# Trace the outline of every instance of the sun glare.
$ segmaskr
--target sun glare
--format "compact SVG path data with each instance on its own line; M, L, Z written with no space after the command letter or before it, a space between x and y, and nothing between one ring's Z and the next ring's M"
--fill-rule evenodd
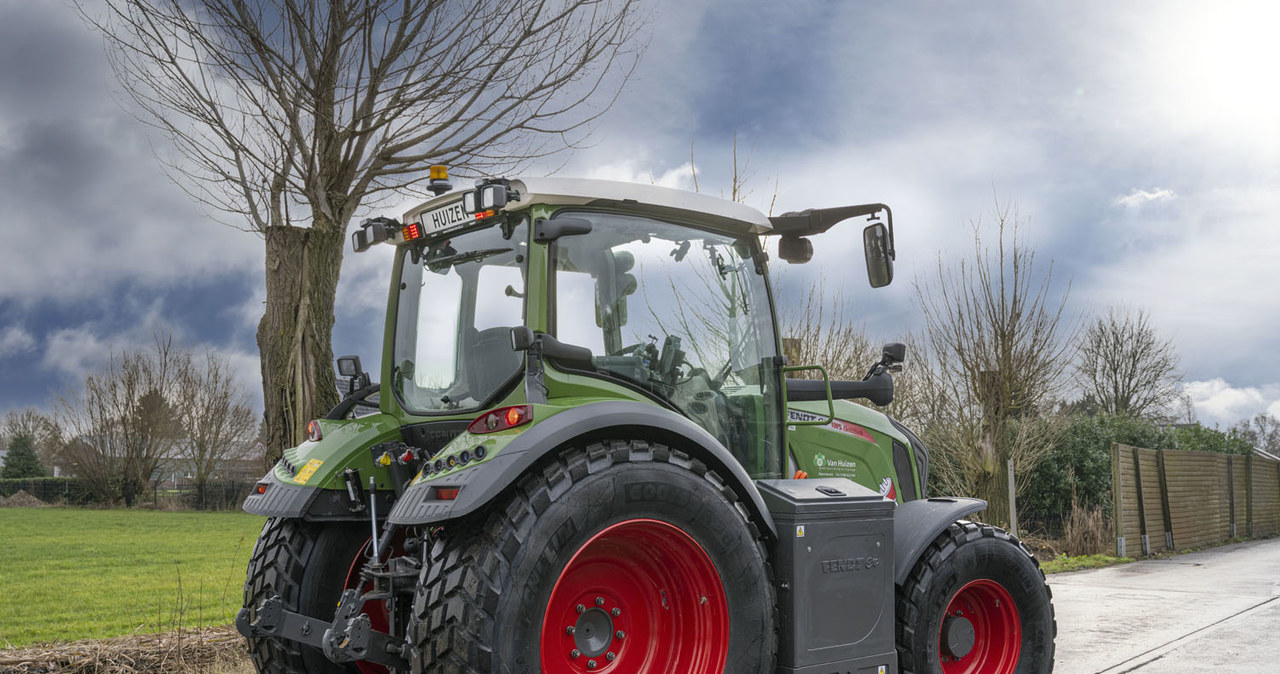
M1277 68L1280 64L1280 40L1275 32L1280 23L1280 4L1269 2L1197 2L1181 6L1181 12L1152 22L1164 28L1150 33L1158 42L1154 47L1164 103L1172 123L1199 131L1209 130L1215 135L1243 136L1261 140L1280 140L1280 88L1277 84Z

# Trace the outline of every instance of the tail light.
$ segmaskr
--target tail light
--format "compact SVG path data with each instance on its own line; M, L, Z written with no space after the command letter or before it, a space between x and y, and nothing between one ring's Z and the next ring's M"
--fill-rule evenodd
M468 432L474 434L481 434L497 432L523 425L532 421L532 407L528 405L523 405L495 409L479 416L468 426Z

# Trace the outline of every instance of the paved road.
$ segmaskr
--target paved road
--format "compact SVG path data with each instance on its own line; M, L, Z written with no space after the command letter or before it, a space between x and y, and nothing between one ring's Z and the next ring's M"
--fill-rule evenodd
M1058 625L1056 674L1121 674L1125 672L1187 674L1209 672L1280 672L1280 538L1239 544L1159 560L1143 561L1115 567L1050 576Z

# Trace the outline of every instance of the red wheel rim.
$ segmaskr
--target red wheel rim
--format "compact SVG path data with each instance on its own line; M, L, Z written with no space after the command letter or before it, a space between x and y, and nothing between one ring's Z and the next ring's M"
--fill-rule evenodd
M720 674L724 669L729 647L729 622L727 602L719 574L705 550L685 532L669 523L639 518L612 525L593 536L569 561L553 588L543 620L541 638L541 667L543 672L606 674Z
M372 583L361 583L360 572L372 554L365 555L370 548L371 537L357 552L351 564L343 588L347 589L358 588L362 593L372 590ZM390 623L384 600L367 602L361 610L369 616L371 629L382 632L388 632ZM364 661L356 661L355 665L362 674L388 674L389 670L384 666Z
M950 601L939 629L939 653L944 674L1011 674L1017 665L1021 646L1021 621L1016 605L1008 591L998 582L988 579L973 580L959 589Z

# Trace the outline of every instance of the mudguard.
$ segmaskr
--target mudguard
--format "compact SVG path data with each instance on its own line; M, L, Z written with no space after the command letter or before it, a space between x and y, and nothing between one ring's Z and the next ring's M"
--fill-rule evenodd
M299 518L311 521L363 521L368 519L368 513L355 510L347 492L288 484L278 479L272 471L257 484L266 488L263 494L254 492L243 502L242 509L246 512L267 517L288 518ZM394 492L390 490L378 490L376 494L378 513L385 513L394 501Z
M614 437L624 439L642 429L644 436L657 439L673 446L693 444L704 454L703 459L719 465L713 467L745 500L753 518L764 525L772 536L776 536L775 524L751 478L729 451L704 429L685 417L657 406L632 401L608 401L582 405L554 415L526 430L493 458L455 475L448 480L448 487L460 487L455 500L439 500L433 497L437 485L427 482L410 486L392 508L387 520L393 524L412 525L433 524L471 514L490 502L545 456L567 443L584 436L596 438Z
M894 542L895 584L902 585L925 550L951 523L970 514L986 510L988 504L981 499L963 498L930 498L906 502L897 507L894 514Z

